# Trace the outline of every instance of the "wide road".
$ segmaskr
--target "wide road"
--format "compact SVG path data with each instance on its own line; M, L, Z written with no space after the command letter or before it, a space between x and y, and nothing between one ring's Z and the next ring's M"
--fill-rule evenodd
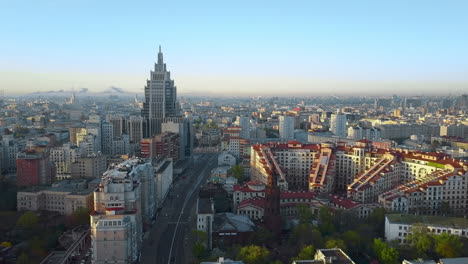
M217 154L209 153L195 154L194 166L188 169L175 181L166 201L164 202L162 210L158 214L155 223L146 235L143 242L141 258L141 263L146 264L183 264L190 263L191 250L191 243L187 243L192 229L196 228L190 224L195 220L194 209L200 188L205 184L212 169L217 166Z

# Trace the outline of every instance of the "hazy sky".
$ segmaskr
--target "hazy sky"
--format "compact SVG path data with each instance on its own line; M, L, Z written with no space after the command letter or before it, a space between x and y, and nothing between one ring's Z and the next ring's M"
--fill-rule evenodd
M277 1L101 1L72 0L52 1L22 1L0 0L0 87L6 94L25 93L41 90L78 89L84 87L96 92L114 86L133 92L141 92L156 59L158 45L162 44L165 60L181 93L218 95L222 94L259 95L317 94L386 93L426 94L431 93L459 93L468 91L468 1L369 0Z

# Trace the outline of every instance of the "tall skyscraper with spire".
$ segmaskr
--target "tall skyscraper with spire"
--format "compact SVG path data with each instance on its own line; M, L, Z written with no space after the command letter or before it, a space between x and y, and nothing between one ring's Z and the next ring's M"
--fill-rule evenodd
M161 45L159 47L158 59L153 71L150 72L150 78L145 87L145 101L143 105L142 115L147 121L147 126L145 130L145 137L151 137L161 133L162 124L164 119L168 117L175 117L179 115L176 100L177 102L177 92L176 87L174 84L174 80L171 79L170 72L166 70L166 65L163 60L163 54L161 51Z

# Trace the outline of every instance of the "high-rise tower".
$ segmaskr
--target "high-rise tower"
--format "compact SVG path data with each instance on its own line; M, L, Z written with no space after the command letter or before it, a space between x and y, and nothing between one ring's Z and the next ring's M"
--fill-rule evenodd
M145 88L145 101L143 105L142 115L147 121L147 126L145 130L145 137L151 137L160 133L161 133L161 125L165 117L173 117L178 115L176 99L177 95L176 88L173 81L170 76L170 72L166 70L166 65L163 60L163 54L161 51L161 45L159 47L158 59L153 71L150 72L150 77Z

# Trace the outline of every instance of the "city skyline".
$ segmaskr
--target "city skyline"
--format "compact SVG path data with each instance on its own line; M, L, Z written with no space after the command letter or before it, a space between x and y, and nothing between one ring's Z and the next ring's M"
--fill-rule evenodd
M181 95L242 96L269 95L349 95L359 93L365 95L419 95L462 94L468 86L468 67L467 34L463 34L468 24L468 19L463 12L468 4L462 1L437 2L433 1L393 1L389 3L376 3L369 1L335 4L316 1L284 5L275 2L261 3L228 3L208 2L179 4L146 2L139 5L130 5L83 2L65 3L50 1L46 3L5 3L0 21L5 25L0 32L6 38L0 44L4 53L0 66L0 86L7 95L27 94L38 91L65 90L86 88L94 92L102 91L114 85L132 93L142 93L150 66L156 58L158 44L162 46Z

